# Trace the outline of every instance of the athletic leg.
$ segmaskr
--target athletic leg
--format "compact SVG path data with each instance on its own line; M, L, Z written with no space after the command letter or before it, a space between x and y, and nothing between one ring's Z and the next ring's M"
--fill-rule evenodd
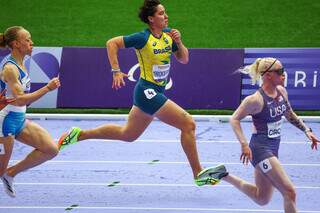
M127 123L123 126L111 124L107 124L93 129L87 130L81 130L80 135L79 133L78 141L89 139L102 139L121 140L131 142L137 139L144 131L153 119L153 117L145 113L135 106L133 106L129 114Z
M261 172L259 168L255 168L254 175L255 173L255 184L252 184L236 176L230 174L222 179L223 180L233 185L234 186L249 197L258 204L261 205L266 205L270 200L272 196L273 192L273 186L269 179Z
M9 161L12 153L14 142L14 138L13 136L10 136L6 137L1 137L0 140L0 149L1 147L0 154L0 176L1 176L6 172Z
M8 175L6 171L12 152L14 142L14 138L13 136L10 136L6 137L1 137L0 140L0 177L3 183L3 186L5 191L9 196L14 197L15 197L15 191L13 181L13 177L9 176Z
M265 162L266 167L271 167L265 174L271 182L275 188L277 188L281 193L283 197L284 201L284 208L286 213L293 213L297 212L296 205L296 192L293 184L284 170L279 161L276 157L270 157L267 162ZM264 169L260 167L261 171Z
M19 173L25 170L36 166L42 163L55 157L58 153L58 148L49 134L46 130L37 124L33 122L27 121L25 127L17 137L17 140L21 141L22 143L26 144L35 148L27 157L15 165L12 166L7 169L7 174L13 177Z
M168 124L181 130L181 144L185 153L187 157L193 172L194 177L196 178L198 173L202 170L199 160L197 149L195 141L195 131L196 125L192 117L188 113L175 103L171 100L167 100L165 104L156 112L155 116L162 121Z

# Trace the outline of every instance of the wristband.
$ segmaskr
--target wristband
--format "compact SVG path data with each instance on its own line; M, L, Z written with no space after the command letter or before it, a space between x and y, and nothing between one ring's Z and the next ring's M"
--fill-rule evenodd
M49 90L50 91L54 90L52 89L51 89L47 84L46 86Z
M311 128L309 128L304 131L305 133L309 132L313 132Z
M112 72L120 72L120 68L115 68L117 69L112 68L111 71Z

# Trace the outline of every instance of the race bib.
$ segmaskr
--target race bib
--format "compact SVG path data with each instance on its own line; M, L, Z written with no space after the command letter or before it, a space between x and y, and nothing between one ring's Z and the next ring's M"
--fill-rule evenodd
M154 80L158 82L165 80L166 80L169 74L170 70L170 64L165 64L163 65L153 65L152 69L153 75Z
M269 159L266 159L262 161L258 164L261 170L265 173L266 173L272 169L271 163L270 163Z
M281 131L282 119L276 122L271 123L267 123L268 129L268 138L276 138L281 136Z
M144 90L144 93L147 99L151 99L157 95L157 94L154 89L148 89Z

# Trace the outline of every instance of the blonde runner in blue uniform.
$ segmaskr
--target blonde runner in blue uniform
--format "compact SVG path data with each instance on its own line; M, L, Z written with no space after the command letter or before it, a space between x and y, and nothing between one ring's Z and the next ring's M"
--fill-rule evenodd
M58 78L54 78L45 86L29 94L30 88L30 82L29 73L26 69L23 62L26 55L31 55L33 44L30 33L22 27L18 26L14 26L7 29L4 34L0 34L0 47L10 47L11 53L4 61L0 74L0 79L1 89L10 100L15 100L0 110L0 175L5 190L9 196L14 197L16 196L13 184L13 178L19 173L28 169L36 166L56 156L58 152L58 148L47 131L35 123L25 119L26 106L42 97L44 95L60 86L60 82ZM7 168L12 152L14 141L15 139L25 144L35 148L26 158L14 165Z
M312 132L312 130L301 120L297 116L293 111L289 103L287 91L283 86L284 78L284 69L280 61L274 58L259 58L251 65L246 67L244 71L250 75L254 83L260 78L262 78L263 83L260 89L253 94L245 98L241 104L231 117L230 123L240 143L242 153L240 159L246 164L250 161L254 167L255 184L249 183L231 174L227 175L222 179L233 185L248 196L259 205L266 205L271 199L274 188L280 191L283 197L284 203L284 209L286 213L293 213L297 212L296 205L296 193L293 184L278 160L278 153L280 142L282 117L285 116L288 121L302 131L311 142L311 149L317 149L317 145L319 141ZM241 128L240 121L248 115L252 115L253 125L253 132L249 145Z
M168 29L168 16L163 5L157 0L145 0L143 5L140 9L139 18L149 26L144 31L125 36L120 36L110 39L107 43L108 58L112 68L113 80L112 87L117 90L125 85L124 77L128 76L121 71L117 55L119 49L134 47L137 55L140 66L140 80L136 85L134 91L134 104L129 114L127 123L123 126L109 124L88 130L82 130L77 127L72 128L68 133L63 134L59 141L60 150L70 144L80 141L93 138L100 139L109 139L120 140L130 142L135 141L144 131L155 117L163 122L181 130L181 144L191 166L196 185L215 184L226 174L220 172L220 167L203 169L200 164L195 141L195 123L191 116L183 109L164 95L165 86L170 72L170 58L172 53L180 63L187 64L189 60L189 54L181 39L181 33L176 29Z

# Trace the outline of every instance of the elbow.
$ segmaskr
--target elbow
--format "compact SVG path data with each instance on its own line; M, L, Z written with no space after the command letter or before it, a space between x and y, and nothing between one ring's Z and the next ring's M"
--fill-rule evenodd
M232 127L236 125L236 123L239 123L239 120L235 119L234 116L231 116L230 120L229 121L229 122Z
M232 117L229 119L229 123L232 127L234 122L234 121Z
M183 57L185 58L182 58L178 61L182 64L188 64L189 60L189 57Z
M112 39L110 39L106 41L106 48L109 49L110 47L111 45L112 47Z
M113 38L109 40L106 42L106 47L108 52L111 52L109 51L113 52L113 51L117 52L119 48L120 50L121 46L117 41L115 38Z
M188 64L189 62L189 58L188 57L184 60L183 60L182 64Z

